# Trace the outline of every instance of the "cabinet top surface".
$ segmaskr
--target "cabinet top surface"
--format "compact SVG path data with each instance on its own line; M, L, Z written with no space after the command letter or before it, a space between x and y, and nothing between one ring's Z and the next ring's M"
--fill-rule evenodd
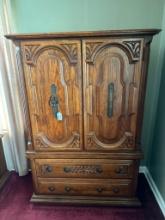
M41 33L23 34L9 34L5 35L6 38L14 40L18 40L37 39L44 39L63 38L72 38L91 37L119 37L126 36L130 37L137 36L141 36L154 35L160 32L162 30L160 29L130 29L126 30L112 30L94 31L90 31L72 32L65 32L47 33Z

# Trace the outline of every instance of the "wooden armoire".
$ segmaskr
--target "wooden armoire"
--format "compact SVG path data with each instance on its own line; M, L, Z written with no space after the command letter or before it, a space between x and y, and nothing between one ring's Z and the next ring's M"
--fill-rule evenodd
M5 35L14 41L20 55L19 69L22 99L24 108L25 130L27 145L27 156L30 160L33 178L34 192L31 201L36 202L45 202L73 204L128 205L139 205L140 203L136 195L139 162L143 155L140 146L140 137L142 122L144 101L150 46L153 35L161 31L156 29L132 30L63 33L41 34Z

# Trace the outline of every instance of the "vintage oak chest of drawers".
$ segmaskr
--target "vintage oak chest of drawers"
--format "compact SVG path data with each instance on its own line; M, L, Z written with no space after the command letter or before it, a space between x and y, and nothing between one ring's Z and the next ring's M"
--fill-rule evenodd
M139 205L136 193L139 162L143 155L140 149L140 138L147 71L149 56L150 45L153 35L160 31L151 28L150 30L132 30L112 31L65 33L21 35L8 35L7 38L12 39L16 44L20 58L19 69L23 68L19 76L22 86L21 94L25 94L26 101L24 104L25 130L27 142L27 155L31 163L34 186L34 193L31 200L35 202L49 202L71 204L133 205Z

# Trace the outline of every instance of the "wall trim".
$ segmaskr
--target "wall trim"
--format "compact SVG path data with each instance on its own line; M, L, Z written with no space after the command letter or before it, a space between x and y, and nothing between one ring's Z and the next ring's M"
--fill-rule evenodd
M143 173L144 174L151 189L160 208L165 218L165 202L161 194L154 181L151 174L150 173L147 167L145 166L140 166L139 173Z

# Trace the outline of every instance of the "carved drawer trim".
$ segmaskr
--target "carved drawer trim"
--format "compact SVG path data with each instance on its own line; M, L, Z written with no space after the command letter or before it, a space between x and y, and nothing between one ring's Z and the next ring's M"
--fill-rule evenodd
M51 178L114 178L112 179L119 178L131 178L133 177L134 161L130 160L123 160L93 159L82 159L80 162L80 159L74 159L74 161L71 159L35 159L36 172L38 177Z

